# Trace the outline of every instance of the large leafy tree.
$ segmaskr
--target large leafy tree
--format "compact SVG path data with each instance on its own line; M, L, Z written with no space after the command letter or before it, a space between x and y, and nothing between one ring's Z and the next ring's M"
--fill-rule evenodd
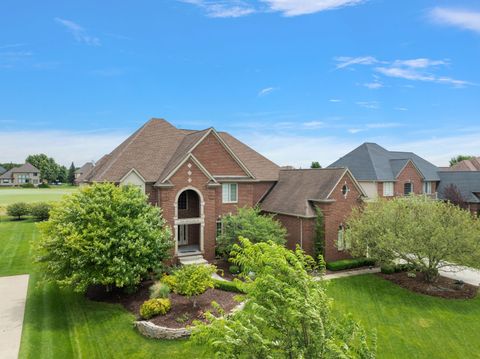
M238 238L243 237L247 238L254 243L272 241L279 244L285 244L287 231L279 221L275 220L274 215L261 215L261 211L258 207L252 208L243 207L245 208L239 208L237 214L228 214L222 217L222 231L217 240L217 251L225 257L228 257L232 248L233 244L238 243Z
M246 239L240 238L240 245L235 245L232 253L233 261L244 269L245 273L255 273L254 279L247 279L243 286L246 291L245 305L243 309L230 316L216 318L209 314L210 324L198 324L193 330L193 340L199 343L209 345L219 358L374 358L374 339L368 340L364 330L352 320L331 311L331 301L326 294L324 282L317 280L308 274L306 258L301 250L291 251L280 245L271 242L254 244Z
M450 163L449 161L450 167L451 167L460 162L464 160L469 160L473 158L474 158L474 156L468 155L458 155L458 156L451 158Z
M313 161L311 164L310 168L313 169L318 169L322 168L322 167L318 161Z
M37 154L33 155L29 155L26 159L26 163L27 162L31 164L40 170L40 175L41 179L50 182L52 182L58 179L59 175L61 175L61 170L60 166L56 163L54 159L44 154Z
M82 188L79 192L66 197L50 210L50 220L39 225L42 236L38 243L38 260L43 266L46 280L55 282L62 286L72 287L75 291L83 292L91 285L103 285L109 289L113 287L132 287L139 283L150 269L158 267L161 262L168 258L173 244L170 231L161 215L161 210L148 204L145 195L140 192L138 188L131 186L118 186L107 183Z
M438 270L443 267L455 265L464 266L480 267L480 221L476 219L468 212L448 202L437 201L421 196L408 196L386 201L382 200L368 203L364 209L356 209L348 221L346 233L346 240L350 241L352 255L357 256L369 255L381 263L387 264L399 259L411 264L419 271L424 273L424 278L428 281L434 281L438 275Z

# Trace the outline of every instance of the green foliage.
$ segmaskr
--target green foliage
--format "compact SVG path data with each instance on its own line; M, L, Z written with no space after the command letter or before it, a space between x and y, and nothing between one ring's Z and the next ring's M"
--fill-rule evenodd
M7 215L12 217L16 217L19 221L23 216L25 216L29 214L29 207L26 203L22 202L16 202L18 203L13 203L7 206Z
M370 257L374 258L381 264L388 264L398 259L413 266L417 271L423 272L427 281L433 281L438 275L438 269L449 265L480 267L480 222L467 211L447 202L431 200L423 196L409 196L393 199L388 201L382 200L368 203L363 210L355 209L348 222L346 235L350 240L352 246L350 250L353 256L364 256L368 253Z
M166 284L161 282L157 282L150 287L150 297L151 299L158 298L168 298L168 297L170 293L170 287Z
M371 266L375 265L375 260L374 260L370 258L355 258L351 259L347 259L329 262L326 265L327 270L336 271L350 269L366 266Z
M165 315L171 308L171 303L169 299L163 298L157 298L151 299L146 301L141 305L140 312L141 317L145 319L149 319L154 316L161 315Z
M393 264L385 264L381 266L381 273L386 274L392 274L396 272L395 267Z
M243 237L247 238L254 243L271 241L278 244L285 244L287 231L280 222L274 219L274 215L262 215L260 208L246 208L238 208L238 213L234 215L229 214L222 217L223 230L221 234L217 239L217 252L225 258L228 258L233 245L238 242L238 237Z
M126 287L137 285L147 272L169 257L170 251L173 244L170 231L161 215L161 210L148 204L145 196L135 186L117 186L107 183L88 186L62 200L51 209L49 221L38 224L42 235L37 247L38 260L43 266L43 270L46 280L55 282L62 286L73 287L74 291L83 292L91 285Z
M22 164L14 163L0 163L0 166L4 168L8 171L13 168L20 167L22 166Z
M26 158L26 162L31 164L40 170L40 178L49 182L52 182L57 180L59 176L61 171L61 167L56 163L54 159L44 154L38 154L34 155L30 155Z
M67 168L64 166L59 166L58 169L57 178L56 180L62 183L67 183L68 177Z
M45 202L34 202L29 205L29 213L38 220L43 221L48 220L49 216L49 213L52 207L52 204Z
M450 163L449 161L450 167L451 167L460 162L464 160L469 160L475 158L474 156L468 155L458 155L458 156L451 158Z
M46 183L40 183L38 186L38 188L50 188L50 186Z
M34 184L32 183L23 183L25 184L21 184L20 187L23 188L35 188Z
M161 279L160 281L165 284L175 293L176 293L176 289L177 281L176 277L173 275L164 275Z
M255 272L255 279L245 282L246 298L244 309L229 316L216 317L212 314L207 314L210 324L197 323L193 330L192 337L195 342L207 345L215 352L218 358L374 358L375 339L368 340L364 330L350 318L345 318L331 312L331 302L325 291L325 281L315 280L305 269L304 253L300 250L292 251L272 242L254 244L244 238L240 238L240 245L234 245L232 256L233 262L242 267L245 272L251 271Z
M213 288L214 286L212 275L216 272L216 267L212 265L184 265L174 272L175 282L175 290L178 294L193 298L193 306L196 307L196 299L195 297L205 292L209 288Z
M71 183L69 184L74 185L75 181L75 174L76 168L73 162L72 162L68 170L67 179L68 183Z
M325 246L325 236L324 217L323 213L320 208L316 207L315 231L314 244L314 251L315 257L324 256Z
M311 164L310 168L313 169L318 169L322 168L322 167L318 161L313 161Z
M231 281L221 280L217 279L213 279L214 288L226 291L240 293L245 293L245 290L241 287L241 282L237 280Z
M229 265L229 272L232 274L238 274L240 273L240 269L239 267L235 265L231 265L230 267Z

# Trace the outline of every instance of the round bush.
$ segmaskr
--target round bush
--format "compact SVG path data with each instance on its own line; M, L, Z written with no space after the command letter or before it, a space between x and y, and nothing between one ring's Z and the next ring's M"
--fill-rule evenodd
M393 265L386 265L388 264L381 266L381 273L386 274L391 274L395 273L395 266Z
M236 265L231 265L229 268L229 272L232 274L239 274L240 272L240 268Z
M46 202L38 202L36 203L32 203L30 206L30 214L38 220L42 221L47 220L48 220L49 216L49 213L52 207L52 205Z
M26 203L22 202L17 202L19 203L14 203L7 206L7 215L21 219L21 217L25 216L29 214L29 207Z
M157 298L151 299L146 301L141 305L140 312L141 317L145 319L149 319L157 315L165 315L171 308L171 303L169 299L163 298Z
M161 279L160 281L169 287L169 289L175 293L176 293L176 279L174 275L164 275Z
M166 284L161 282L157 282L150 287L150 297L151 299L160 298L168 298L168 297L170 293L170 287Z
M46 183L42 183L38 185L38 188L50 188L50 186Z
M19 187L26 188L34 188L35 186L31 183L25 183L23 184Z

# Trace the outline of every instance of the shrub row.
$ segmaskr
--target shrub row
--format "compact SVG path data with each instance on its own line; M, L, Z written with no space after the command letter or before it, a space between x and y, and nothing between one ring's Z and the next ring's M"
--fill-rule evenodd
M22 202L19 202L11 204L7 207L7 215L21 219L23 216L30 215L34 217L38 220L48 220L50 211L52 206L50 203L44 202L38 202L29 204Z
M240 293L245 293L237 284L236 282L221 280L217 279L213 279L214 287L214 288L226 291Z
M398 265L392 264L386 264L381 266L381 272L384 274L391 274L399 272L407 272L414 271L416 267L410 264L405 263L403 264L396 264Z
M371 266L375 265L375 260L374 260L370 258L356 258L352 259L347 259L330 262L327 262L326 267L328 270L335 271L350 269L366 266Z

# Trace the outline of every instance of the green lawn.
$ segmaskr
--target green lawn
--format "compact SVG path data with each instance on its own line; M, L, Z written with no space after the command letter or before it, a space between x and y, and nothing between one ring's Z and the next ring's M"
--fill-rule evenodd
M472 300L449 300L421 295L412 293L374 275L366 275L334 280L329 285L328 292L335 299L334 308L342 312L349 312L369 330L376 327L378 338L378 358L480 358L480 341L478 340L480 331L480 296Z
M27 202L27 203L43 201L57 201L61 199L64 195L73 193L78 190L78 187L66 186L58 186L60 187L55 187L43 189L37 188L0 188L0 207L8 205L15 202Z
M163 341L147 339L136 332L132 325L134 316L118 305L99 303L86 300L82 295L75 294L68 290L60 289L53 285L39 284L39 276L32 262L31 243L39 236L34 221L1 221L0 226L0 276L30 273L30 279L20 353L20 358L147 358L155 357L174 358L196 358L207 357L201 348L193 346L189 341Z

